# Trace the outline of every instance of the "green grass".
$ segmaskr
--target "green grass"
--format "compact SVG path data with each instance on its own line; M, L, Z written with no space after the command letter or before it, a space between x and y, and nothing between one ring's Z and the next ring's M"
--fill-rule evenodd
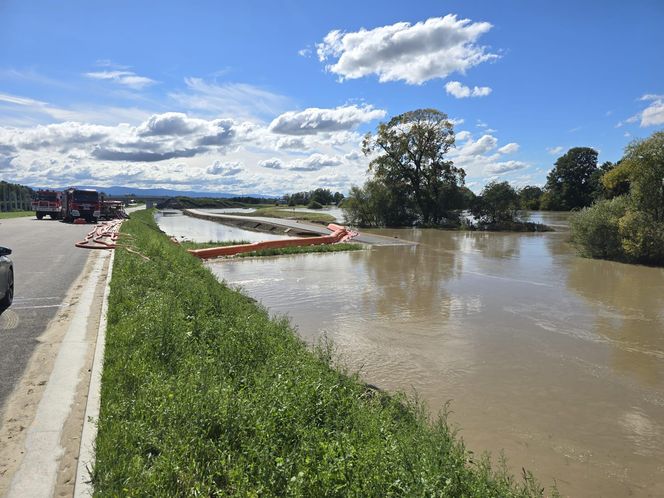
M336 222L335 218L329 214L297 211L287 208L282 208L271 206L269 207L260 208L248 213L232 213L233 215L248 216L258 216L290 219L313 222L313 223L327 224Z
M362 250L364 248L361 244L351 243L338 243L336 244L314 245L306 246L277 248L273 248L245 253L241 253L231 257L255 257L284 255L312 253L324 253L348 251ZM200 243L187 241L180 244L184 249L198 249L214 247L220 247L232 245L248 244L250 242L242 241L227 241L211 242Z
M35 211L30 210L32 211L18 211L4 212L0 212L0 219L9 219L13 218L24 217L35 216Z
M201 262L167 239L157 228L150 211L139 211L122 225L125 244L131 244L132 252L117 248L111 286L101 405L93 480L95 496L305 496L309 497L342 496L475 496L498 497L537 496L541 493L532 477L517 481L502 470L492 471L487 459L474 459L441 417L432 423L424 408L400 395L389 395L369 389L359 379L333 368L330 348L307 349L286 320L271 319L266 311L247 297L219 283Z

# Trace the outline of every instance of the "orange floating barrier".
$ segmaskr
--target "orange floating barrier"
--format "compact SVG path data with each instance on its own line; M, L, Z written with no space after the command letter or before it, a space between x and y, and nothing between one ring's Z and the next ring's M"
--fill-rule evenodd
M334 224L329 224L327 227L332 233L328 235L313 237L284 239L259 242L246 244L199 249L191 249L187 251L193 255L202 259L233 255L241 253L252 252L266 249L329 244L347 241L356 236L357 232L350 231L344 227Z

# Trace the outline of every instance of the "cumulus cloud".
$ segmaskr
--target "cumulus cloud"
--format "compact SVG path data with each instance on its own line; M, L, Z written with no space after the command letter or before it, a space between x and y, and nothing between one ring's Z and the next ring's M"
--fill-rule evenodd
M220 176L235 176L242 172L244 168L242 164L238 162L223 163L220 161L216 161L206 169L206 172L211 175Z
M317 171L323 168L337 166L343 163L343 161L337 157L327 155L318 153L316 153L306 158L295 160L289 165L288 169L295 171Z
M484 154L488 152L496 147L498 142L497 138L491 135L485 134L476 141L469 139L459 150L462 155L466 155L470 156L475 155Z
M291 135L309 135L350 130L363 123L382 118L386 115L386 111L374 108L369 105L362 106L348 105L332 109L316 108L309 108L302 111L293 111L282 114L273 120L269 126L269 130L275 133Z
M258 163L258 166L263 167L261 168L273 169L277 170L284 169L284 164L282 160L277 158L273 158L269 159L263 160Z
M505 162L498 162L487 166L485 170L489 173L498 175L527 168L529 164L519 161L507 161Z
M458 99L472 97L478 97L485 96L489 95L493 90L489 87L481 87L475 86L472 88L468 87L457 81L450 81L445 84L446 92L451 95Z
M444 78L455 71L464 74L469 69L481 63L495 59L499 56L489 53L486 48L477 44L478 39L493 26L487 22L473 22L468 19L458 19L456 15L450 14L443 17L436 17L414 24L402 22L369 30L363 29L356 32L344 32L337 30L329 32L321 43L317 44L317 54L321 62L333 60L325 67L329 71L338 75L343 79L355 79L374 74L378 76L381 82L402 80L410 84L419 84L434 78Z
M139 90L145 87L156 83L156 81L150 78L144 76L140 76L133 72L124 70L106 70L102 71L91 72L85 73L85 76L92 79L112 81L124 86Z
M658 95L648 94L643 96L640 100L645 101L649 101L651 102L648 107L641 112L640 116L641 120L640 125L641 127L654 126L664 124L664 95Z
M546 148L546 150L549 154L554 155L560 154L564 149L562 146L556 146L554 147L550 147Z
M498 152L502 154L509 154L517 152L520 148L519 144L515 143L509 143L504 146L498 149Z

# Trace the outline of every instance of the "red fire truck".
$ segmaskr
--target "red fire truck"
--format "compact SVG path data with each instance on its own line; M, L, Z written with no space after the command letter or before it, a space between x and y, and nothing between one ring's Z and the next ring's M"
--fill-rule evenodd
M34 198L31 203L31 207L36 213L37 219L41 220L45 215L49 215L53 219L60 219L62 216L62 193L57 191L45 189L47 190L38 190Z
M91 189L79 189L71 187L63 191L63 216L66 221L73 221L77 218L85 219L88 222L96 222L99 218L101 214L101 210L102 200L99 192Z

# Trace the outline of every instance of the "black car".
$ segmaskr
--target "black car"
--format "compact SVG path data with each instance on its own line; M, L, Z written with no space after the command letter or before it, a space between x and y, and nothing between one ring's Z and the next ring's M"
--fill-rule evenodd
M12 304L14 291L14 280L13 265L12 260L8 257L12 252L10 248L0 247L0 312L2 312Z

